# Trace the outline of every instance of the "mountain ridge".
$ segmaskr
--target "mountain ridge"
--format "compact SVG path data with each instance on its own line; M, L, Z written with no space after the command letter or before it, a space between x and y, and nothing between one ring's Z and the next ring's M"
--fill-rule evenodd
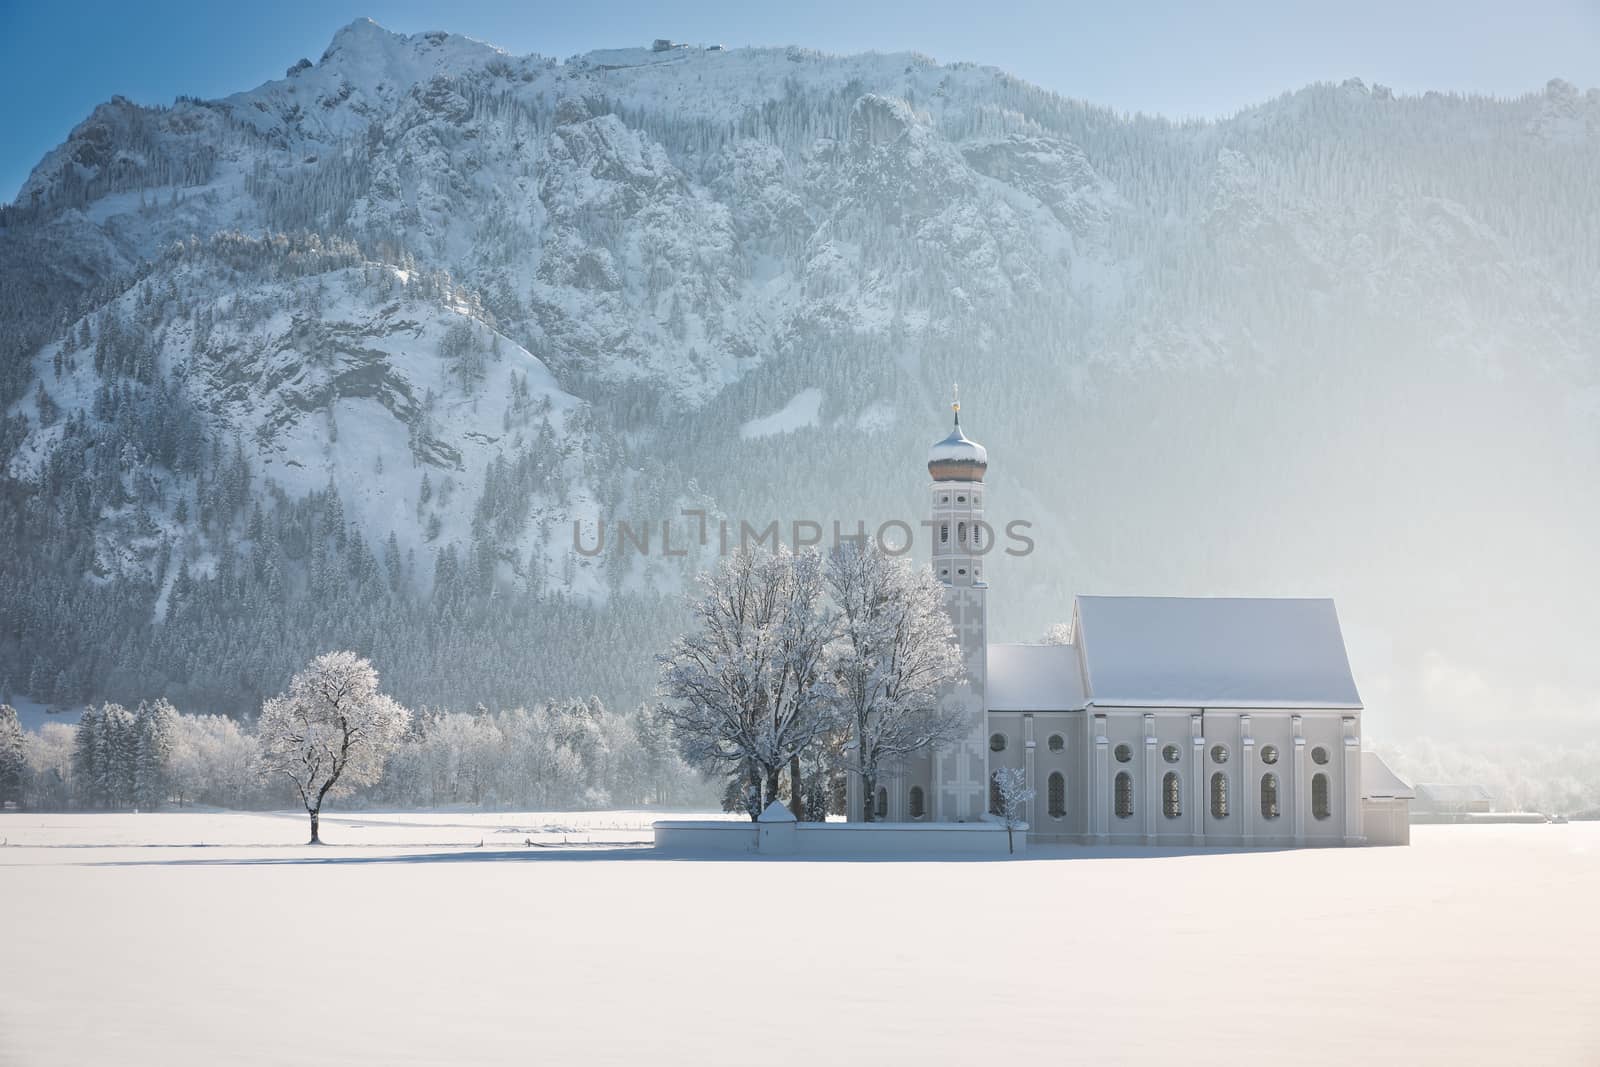
M1393 707L1430 703L1422 664L1434 652L1465 674L1481 670L1485 607L1452 619L1452 582L1481 574L1485 597L1511 596L1524 578L1505 563L1540 525L1558 548L1534 568L1550 583L1586 558L1565 533L1589 515L1578 473L1595 457L1598 92L1556 83L1513 100L1316 85L1205 124L1125 116L1030 86L993 68L879 54L837 57L800 49L611 49L562 60L512 55L440 32L401 37L365 21L343 28L317 63L215 102L181 98L171 109L113 101L100 107L34 169L26 201L0 210L0 470L9 486L8 520L37 551L5 583L0 602L17 622L0 645L0 676L55 686L78 642L40 642L22 631L86 634L72 607L86 583L126 583L127 617L146 620L116 669L63 680L72 697L138 686L250 704L223 649L219 668L155 653L178 573L216 585L228 551L261 570L250 528L285 523L273 565L291 580L278 591L286 619L308 587L309 557L281 546L321 535L353 585L374 584L361 629L307 633L306 641L343 635L383 659L386 616L415 616L415 641L451 644L439 634L438 572L473 562L452 626L483 627L507 604L565 599L599 628L645 601L638 616L670 629L670 606L696 562L590 560L566 550L567 520L662 519L689 505L764 525L768 518L919 516L918 455L937 432L947 382L960 380L977 431L996 457L994 498L1048 531L1050 552L992 568L1019 592L995 617L999 635L1042 631L1073 588L1334 592L1368 618L1391 621L1371 669L1393 676ZM339 396L319 378L322 429L289 447L257 434L259 412L296 410L290 381L270 368L346 366L377 350L398 386ZM545 466L508 429L507 362L528 358L581 418L549 428L571 466ZM115 408L184 395L208 456L153 476ZM631 701L649 695L649 648L629 649L627 668L569 671L572 686ZM560 683L538 650L503 651L486 696ZM424 681L397 667L402 692L437 702L475 700L472 655ZM228 268L245 300L169 261L174 245L261 261ZM1323 528L1330 513L1439 525L1437 550L1374 530ZM1500 674L1572 671L1539 642L1512 636ZM351 541L381 560L389 541L416 559L406 592L380 584ZM439 422L416 449L418 382L442 403L496 408ZM99 480L91 488L51 473L66 426ZM193 341L201 321L239 380L203 383ZM274 242L346 256L345 272L294 273ZM242 461L252 487L222 516L211 486ZM214 500L205 529L176 536L174 500ZM375 470L327 428L374 434L363 447L408 465ZM422 317L398 330L374 293L389 286ZM168 530L168 546L123 530L147 493L145 524ZM452 480L451 505L419 501L423 474ZM300 322L247 311L268 292ZM356 498L381 487L389 504L375 511ZM485 368L477 389L447 367ZM1552 607L1581 633L1575 600ZM553 635L519 622L531 646Z

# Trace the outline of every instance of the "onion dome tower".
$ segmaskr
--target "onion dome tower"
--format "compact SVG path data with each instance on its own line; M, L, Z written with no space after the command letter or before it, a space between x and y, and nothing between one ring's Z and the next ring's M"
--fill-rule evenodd
M966 737L932 755L930 774L934 803L932 816L935 821L970 821L982 818L989 806L991 786L986 738L987 610L982 558L992 547L993 534L983 520L987 452L984 447L966 436L961 428L959 394L953 396L954 425L949 435L929 448L928 464L933 544L932 560L935 576L945 585L945 605L966 665L966 679L940 699L948 708L960 710L969 724Z
M934 540L933 563L936 576L947 585L982 585L982 557L990 546L982 540L990 533L983 521L983 481L987 468L987 451L982 445L966 437L960 425L958 392L952 403L954 424L950 434L930 448L928 460Z

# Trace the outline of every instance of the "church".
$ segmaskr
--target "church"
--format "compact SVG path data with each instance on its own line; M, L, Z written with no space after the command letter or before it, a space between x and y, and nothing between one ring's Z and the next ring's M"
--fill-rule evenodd
M987 641L988 593L983 567L992 534L983 521L987 451L963 433L957 403L954 429L930 449L928 463L934 573L945 586L947 609L965 658L968 678L945 698L967 712L971 728L964 740L914 757L882 778L873 799L874 818L894 822L974 822L999 809L996 770L1020 768L1034 794L1026 815L1030 840L1041 842L1183 846L1326 846L1407 843L1406 788L1374 754L1361 752L1361 704L1332 599L1237 597L1077 596L1065 644L1006 644ZM852 820L864 810L859 777L850 777Z

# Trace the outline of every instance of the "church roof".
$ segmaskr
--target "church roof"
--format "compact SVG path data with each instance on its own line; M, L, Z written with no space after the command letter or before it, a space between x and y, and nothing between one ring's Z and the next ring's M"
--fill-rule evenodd
M1364 750L1361 754L1361 792L1363 797L1378 798L1412 799L1416 796L1414 790L1397 776L1376 753Z
M1069 645L991 644L988 648L986 702L988 709L995 711L1043 711L1080 709L1084 707L1084 696L1076 648Z
M1361 702L1351 672L1332 599L1129 597L1078 596L1076 637L1085 658L1088 703L1104 706L1263 708L1361 708Z

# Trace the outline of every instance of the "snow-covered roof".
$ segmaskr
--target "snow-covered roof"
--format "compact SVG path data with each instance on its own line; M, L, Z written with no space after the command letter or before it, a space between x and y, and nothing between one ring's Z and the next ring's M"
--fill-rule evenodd
M796 818L788 808L780 800L774 799L759 816L759 821L764 823L781 822L795 822Z
M1077 640L1084 655L1088 702L1100 706L1324 708L1360 708L1361 702L1350 668L1332 599L1132 597L1079 596L1077 600Z
M1462 804L1478 802L1494 802L1495 794L1483 785L1468 783L1417 783L1415 796L1427 802L1439 804Z
M993 711L1041 711L1081 709L1084 705L1084 694L1076 649L1071 645L991 644L988 648L986 704Z
M1413 799L1415 795L1413 789L1397 776L1376 753L1364 750L1361 754L1361 792L1363 797L1378 798Z

